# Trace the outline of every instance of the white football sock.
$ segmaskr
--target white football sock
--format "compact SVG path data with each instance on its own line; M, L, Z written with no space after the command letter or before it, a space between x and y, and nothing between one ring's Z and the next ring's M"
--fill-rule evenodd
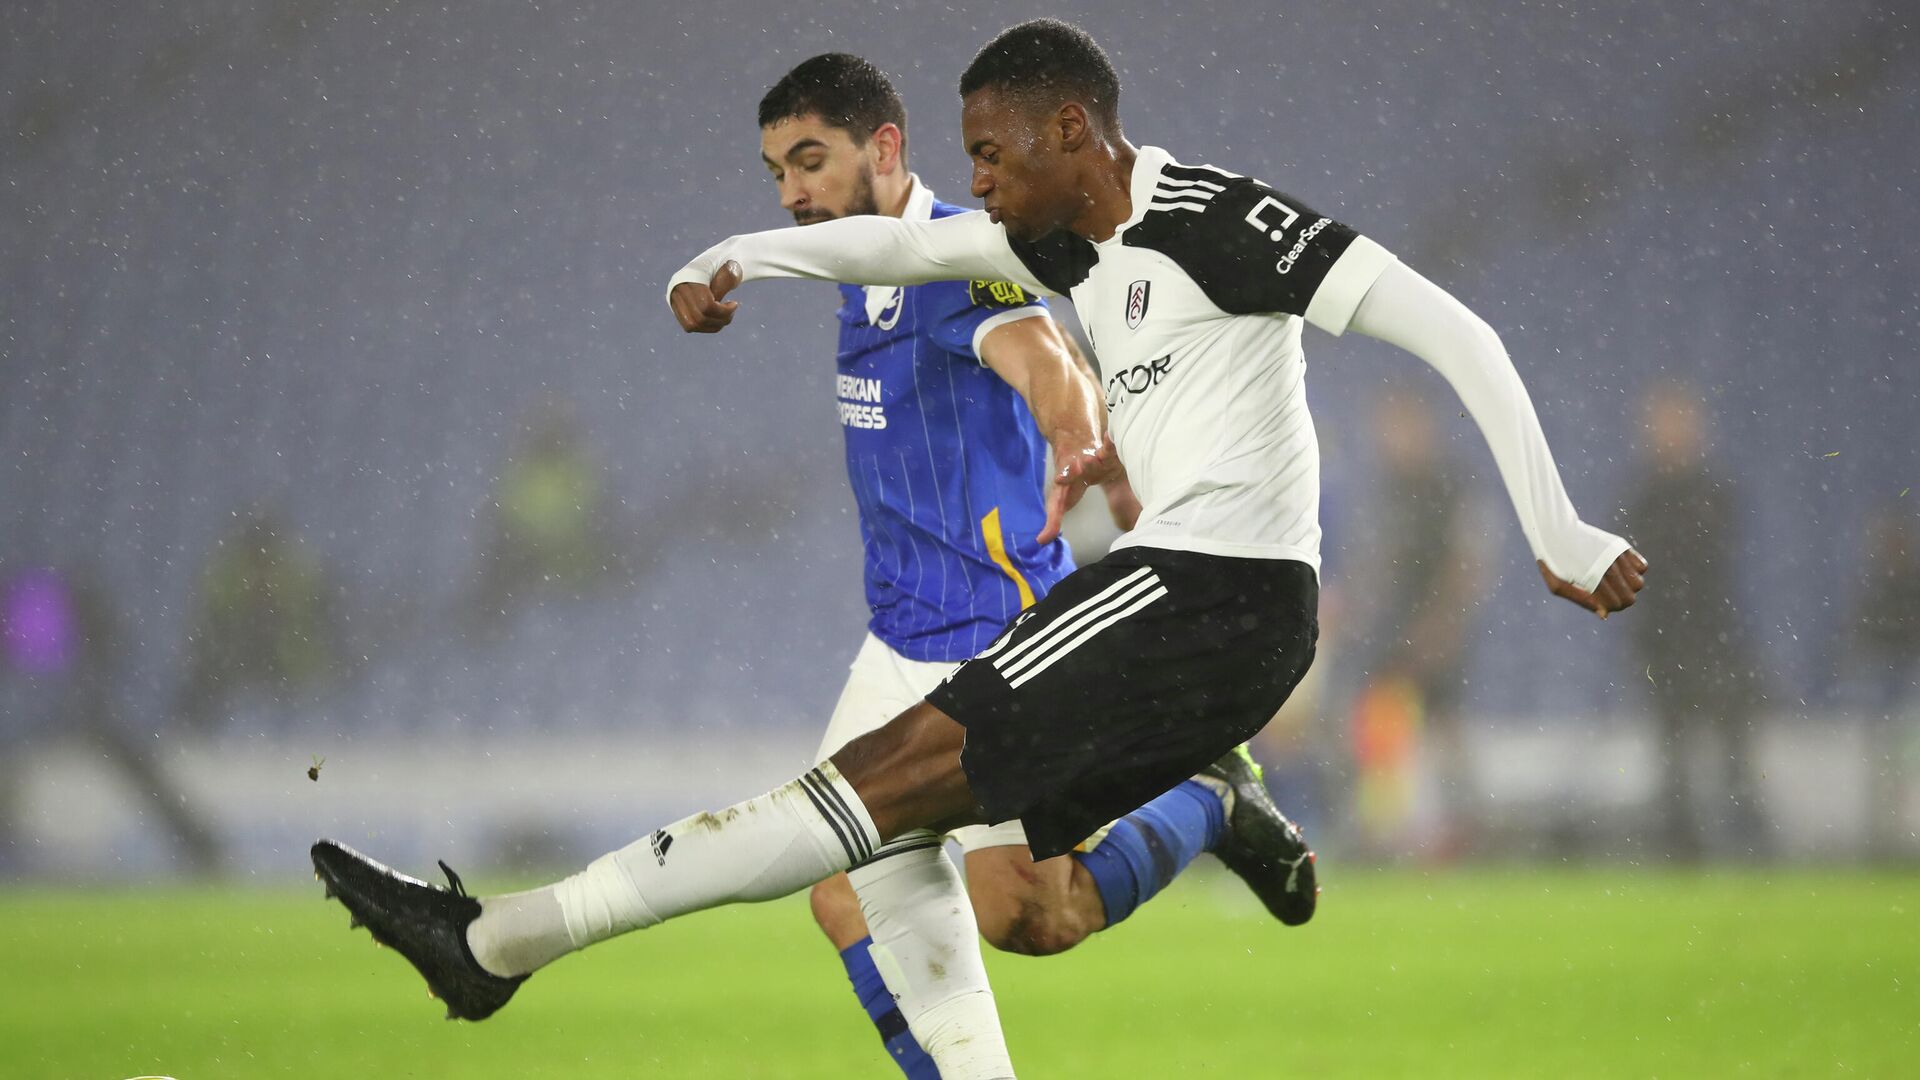
M574 949L553 886L481 899L482 913L467 929L467 941L475 959L490 972L503 977L526 974Z
M974 911L959 874L934 833L916 829L883 846L873 861L848 871L872 937L870 953L918 1043L936 1063L944 1080L1000 1080L1014 1075L982 958Z
M874 825L855 792L827 761L794 782L717 813L698 814L668 826L624 848L595 859L585 870L539 890L481 899L482 913L468 928L468 944L483 967L501 976L526 974L574 950L687 913L730 903L770 900L800 890L869 857L879 845Z

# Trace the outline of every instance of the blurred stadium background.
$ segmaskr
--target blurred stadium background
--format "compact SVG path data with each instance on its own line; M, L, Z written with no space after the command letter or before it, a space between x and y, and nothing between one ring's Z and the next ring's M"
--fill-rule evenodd
M317 834L364 842L401 864L519 875L580 861L655 822L761 789L804 767L863 624L857 535L833 423L830 289L759 285L726 336L681 336L660 299L670 271L721 235L785 224L757 158L754 103L788 66L821 50L858 51L892 74L910 107L910 164L946 199L966 201L954 82L975 47L1007 23L1042 12L1081 21L1115 56L1129 137L1266 179L1370 233L1493 322L1521 367L1582 513L1638 540L1656 570L1642 604L1605 626L1545 596L1476 431L1430 371L1379 344L1309 334L1310 385L1327 463L1324 641L1316 676L1260 747L1281 802L1310 823L1328 867L1576 860L1633 873L1729 862L1833 871L1873 860L1909 901L1920 845L1920 365L1915 364L1920 80L1913 14L1877 3L1356 4L1068 3L1042 9L904 4L716 5L203 0L154 6L13 3L0 12L6 151L0 163L0 296L0 902L119 882L294 882ZM1083 559L1096 557L1112 530L1084 513L1072 534Z

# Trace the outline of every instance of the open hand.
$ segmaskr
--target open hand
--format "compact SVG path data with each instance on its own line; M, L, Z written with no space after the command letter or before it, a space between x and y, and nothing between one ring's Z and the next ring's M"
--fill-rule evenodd
M742 271L737 262L729 261L721 266L706 286L690 281L674 286L670 294L670 305L683 330L690 333L716 333L731 323L738 301L723 302L722 298L741 283Z
M1591 593L1553 574L1543 561L1537 561L1541 574L1551 592L1593 612L1603 620L1613 611L1617 611L1634 605L1637 593L1644 587L1644 579L1649 563L1638 553L1630 548L1618 557L1606 572L1598 586Z

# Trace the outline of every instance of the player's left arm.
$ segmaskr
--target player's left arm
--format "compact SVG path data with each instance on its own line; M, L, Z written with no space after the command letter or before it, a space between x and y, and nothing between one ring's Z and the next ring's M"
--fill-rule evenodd
M1425 360L1449 381L1486 438L1549 590L1601 616L1633 604L1648 564L1625 540L1582 522L1568 497L1531 401L1496 332L1449 294L1402 264L1378 244L1346 226L1257 181L1240 178L1224 184L1206 206L1209 253L1189 256L1199 282L1216 304L1229 313L1276 312L1295 315L1337 336L1350 328L1395 345Z
M1104 428L1104 413L1091 372L1076 363L1070 339L1042 309L1034 315L1000 323L981 336L977 347L979 358L1024 399L1041 433L1053 448L1056 465L1055 481L1048 490L1046 523L1036 539L1044 545L1058 536L1065 513L1077 504L1089 486L1107 481L1119 473L1118 462Z
M1625 540L1582 521L1568 496L1530 398L1496 331L1451 295L1405 265L1393 261L1382 270L1352 314L1350 329L1403 348L1433 366L1452 385L1488 442L1546 584L1552 592L1605 618L1610 612L1633 606L1649 564Z

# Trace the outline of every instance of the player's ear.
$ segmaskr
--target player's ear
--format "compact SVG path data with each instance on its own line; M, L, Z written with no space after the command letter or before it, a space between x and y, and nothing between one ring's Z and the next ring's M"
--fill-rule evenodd
M1089 138L1090 133L1087 112L1079 103L1069 102L1061 107L1054 118L1054 128L1059 138L1061 149L1069 153L1078 150Z
M888 175L901 165L904 151L904 132L894 123L888 121L875 130L870 139L875 155L875 173L881 175Z

